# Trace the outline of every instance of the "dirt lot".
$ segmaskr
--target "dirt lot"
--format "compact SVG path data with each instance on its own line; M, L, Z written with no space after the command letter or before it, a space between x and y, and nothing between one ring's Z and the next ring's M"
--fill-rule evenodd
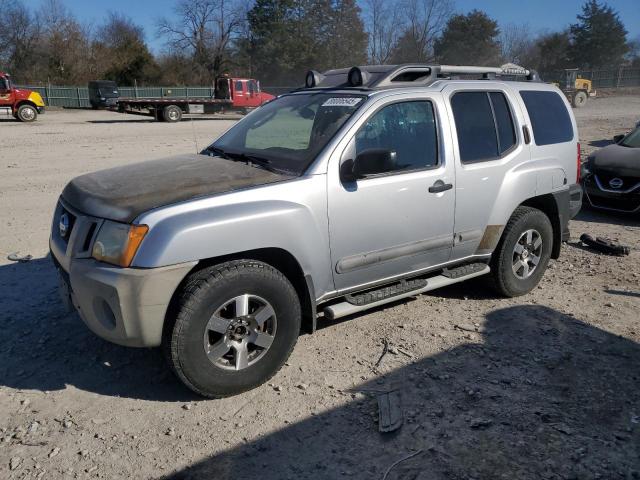
M0 478L132 478L223 479L380 478L397 479L527 479L540 478L593 479L640 479L640 221L583 211L571 225L573 236L534 293L515 299L496 298L480 279L332 324L323 324L315 335L303 335L288 363L269 384L236 398L208 402L195 397L167 372L158 351L124 349L95 338L74 315L65 315L56 295L56 274L46 255L50 218L59 192L71 177L91 170L197 149L230 126L231 120L200 120L172 126L108 112L49 112L31 126L0 120L0 193L2 224L0 246ZM577 113L583 147L588 153L640 120L640 96L594 100ZM378 434L376 394L394 388L401 391L405 422L396 434ZM622 259L591 253L574 240L583 232L606 236L634 247L630 256ZM12 263L6 259L10 252L34 255L29 263ZM376 368L385 339L391 348Z

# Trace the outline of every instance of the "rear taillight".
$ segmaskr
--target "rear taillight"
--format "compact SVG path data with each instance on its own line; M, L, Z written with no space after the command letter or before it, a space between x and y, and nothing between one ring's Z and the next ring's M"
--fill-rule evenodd
M580 183L581 177L581 147L579 141L577 144L577 166L576 179L576 183Z

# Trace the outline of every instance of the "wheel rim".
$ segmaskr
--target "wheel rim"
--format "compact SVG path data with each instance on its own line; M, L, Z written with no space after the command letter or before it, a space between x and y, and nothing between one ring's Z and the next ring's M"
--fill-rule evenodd
M169 119L173 121L177 121L179 117L179 116L178 112L174 109L170 109L168 113Z
M29 121L34 119L35 115L35 110L30 107L26 107L21 110L21 115L23 119Z
M538 231L534 229L529 229L522 234L516 243L513 250L513 255L512 270L515 276L520 279L528 279L536 270L541 258L543 243L542 237Z
M256 363L262 359L271 346L276 334L277 322L275 311L269 302L258 296L249 294L243 294L224 302L222 306L216 310L207 323L204 334L204 350L209 360L214 366L227 370L242 370Z

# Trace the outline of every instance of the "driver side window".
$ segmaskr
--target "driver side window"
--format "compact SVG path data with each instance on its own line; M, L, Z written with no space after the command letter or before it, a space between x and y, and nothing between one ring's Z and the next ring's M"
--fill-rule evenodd
M438 150L435 117L431 101L409 101L387 105L373 115L360 129L355 137L356 151L356 157L367 150L378 149L392 152L392 161L383 173L408 171L436 167L438 163Z

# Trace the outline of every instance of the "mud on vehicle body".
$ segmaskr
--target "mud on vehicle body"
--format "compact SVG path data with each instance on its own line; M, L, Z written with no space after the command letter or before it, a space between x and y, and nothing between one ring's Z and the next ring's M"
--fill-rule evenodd
M568 222L581 206L581 190L577 180L580 163L576 124L566 99L556 87L535 81L533 72L519 72L527 81L503 81L501 68L405 65L309 72L304 89L282 96L246 116L201 153L122 167L77 177L65 187L54 215L51 239L52 256L60 271L62 295L96 334L115 343L132 346L162 346L171 367L185 384L203 396L218 397L236 394L259 385L275 374L287 359L301 330L314 331L318 322L354 314L382 304L487 274L498 293L509 296L524 295L537 285L550 259L559 257L561 241L568 238ZM480 80L454 80L458 74L478 74Z

